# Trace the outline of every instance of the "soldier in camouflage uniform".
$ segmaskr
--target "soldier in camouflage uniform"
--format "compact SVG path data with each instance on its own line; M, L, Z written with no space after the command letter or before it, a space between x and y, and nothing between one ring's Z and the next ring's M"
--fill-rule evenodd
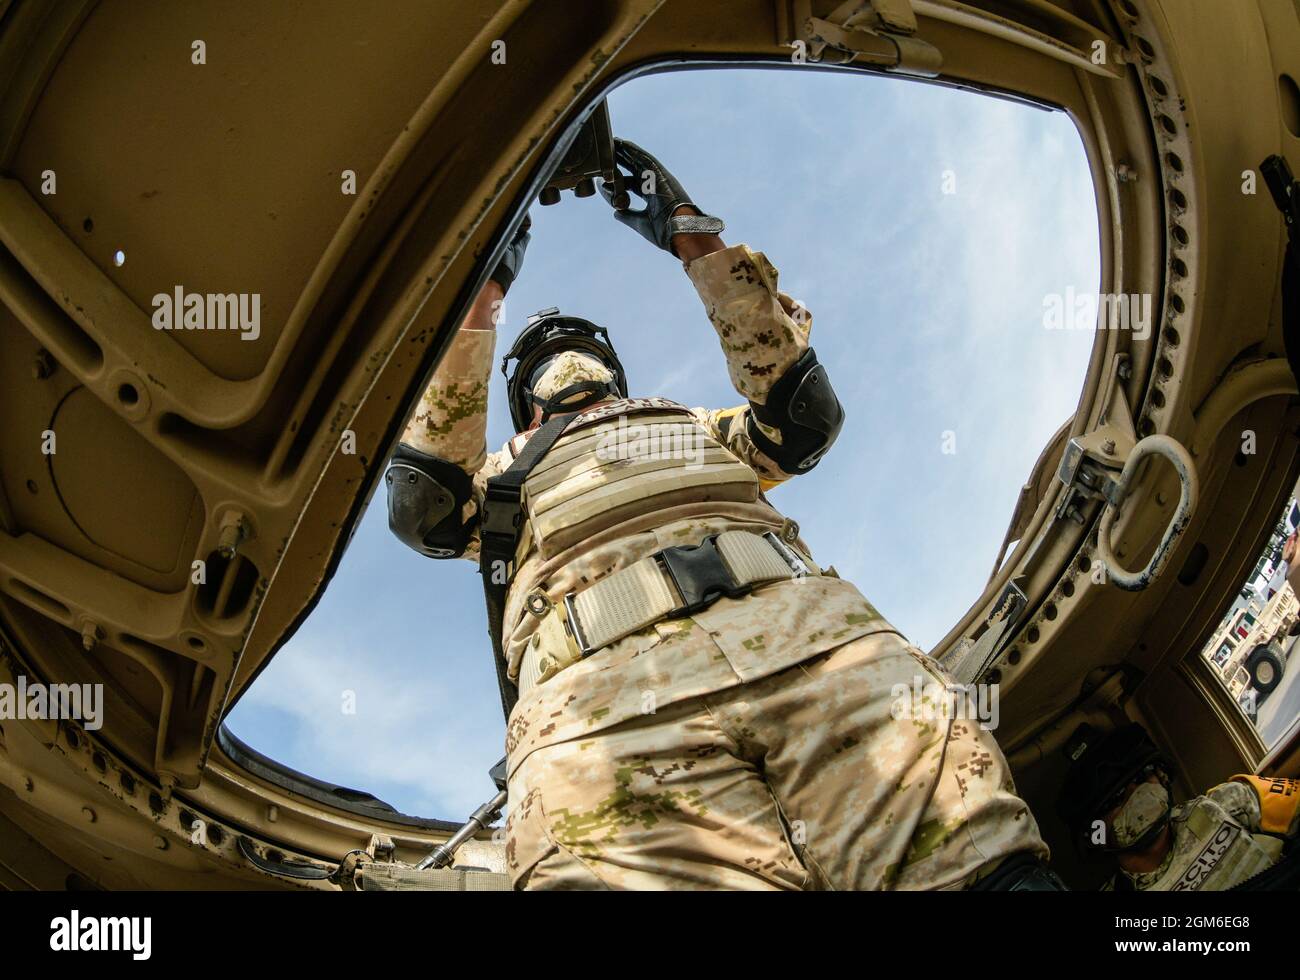
M1063 788L1061 814L1086 847L1115 853L1120 869L1105 889L1127 891L1216 891L1234 887L1275 865L1286 841L1295 837L1300 826L1300 781L1241 774L1182 804L1171 805L1169 766L1142 727L1133 723L1101 737L1088 730L1074 741L1074 760Z
M390 472L390 524L409 545L432 556L477 556L488 480L506 471L551 414L573 413L562 434L530 472L523 489L524 519L504 610L505 660L520 697L508 720L508 867L516 888L959 889L992 882L1003 888L1056 887L1034 818L1015 792L1004 756L968 706L930 698L931 711L898 711L900 690L942 691L951 682L938 665L906 641L850 583L817 568L794 524L769 505L764 492L813 466L833 439L843 415L809 344L811 316L779 288L777 270L761 252L720 240L721 221L701 214L661 163L633 144L618 140L618 157L643 189L644 210L614 210L617 218L681 261L722 344L732 382L747 404L723 410L689 409L662 398L626 398L619 365L593 348L561 349L527 376L512 376L512 412L521 431L498 453L485 453L486 397L493 353L492 313L517 271L528 234L518 235L444 357L408 426ZM733 575L751 585L686 612L666 577L665 552L714 543ZM434 515L396 491L409 483L434 488L418 499L444 502ZM626 608L649 605L662 592L661 612L630 619Z

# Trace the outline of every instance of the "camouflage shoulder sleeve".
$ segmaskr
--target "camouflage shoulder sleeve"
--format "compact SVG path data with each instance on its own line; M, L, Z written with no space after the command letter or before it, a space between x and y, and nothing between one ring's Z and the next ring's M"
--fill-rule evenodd
M703 426L710 436L724 446L735 456L755 471L760 481L761 490L766 491L789 479L789 475L759 449L755 445L748 433L748 425L751 420L751 409L747 405L726 409L692 408L691 412L699 424Z
M778 272L762 252L751 251L747 245L738 244L695 259L685 268L706 309L707 314L720 340L734 388L745 399L763 406L773 385L808 349L812 318L807 309L778 289Z
M1253 832L1259 831L1261 814L1260 801L1253 787L1243 783L1230 781L1210 788L1205 794L1229 813L1231 817Z
M457 333L435 372L404 432L402 442L420 451L447 461L471 474L476 473L484 464L486 454L487 399L495 344L495 331L461 329Z

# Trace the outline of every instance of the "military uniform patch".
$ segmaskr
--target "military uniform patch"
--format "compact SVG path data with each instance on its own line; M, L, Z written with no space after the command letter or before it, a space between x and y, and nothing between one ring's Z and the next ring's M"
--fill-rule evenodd
M1174 891L1191 890L1198 890L1215 868L1222 857L1228 852L1237 836L1241 832L1239 827L1223 822L1198 855L1170 890Z

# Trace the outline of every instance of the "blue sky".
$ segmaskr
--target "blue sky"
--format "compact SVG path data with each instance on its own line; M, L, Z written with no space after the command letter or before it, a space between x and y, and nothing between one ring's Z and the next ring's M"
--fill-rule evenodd
M1021 486L1045 443L1076 406L1093 334L1043 328L1045 296L1098 290L1099 264L1095 201L1081 141L1068 116L956 90L895 79L792 70L725 69L664 74L634 79L609 97L615 131L659 156L704 210L726 219L725 240L764 251L781 272L781 286L813 312L813 343L848 413L838 444L815 471L771 493L772 504L799 522L818 562L835 565L911 640L928 650L982 592ZM405 812L458 820L491 794L486 769L503 754L503 729L478 576L468 561L434 562L409 551L389 534L381 488L317 608L232 712L228 725L244 741L295 769L373 793ZM634 393L712 407L738 405L715 334L680 264L616 222L600 197L578 200L566 194L560 206L533 208L533 239L498 332L498 360L531 313L551 305L609 327ZM488 444L497 449L512 433L500 373L495 374Z

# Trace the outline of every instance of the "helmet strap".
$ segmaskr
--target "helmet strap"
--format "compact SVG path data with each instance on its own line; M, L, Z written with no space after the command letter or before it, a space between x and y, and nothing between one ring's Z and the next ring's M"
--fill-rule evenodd
M619 392L614 384L600 381L583 381L568 386L557 392L549 399L541 399L529 392L529 398L536 405L541 407L543 412L541 422L546 423L556 412L572 412L586 408L606 397L619 397ZM567 401L574 396L585 392L587 396L577 401Z

